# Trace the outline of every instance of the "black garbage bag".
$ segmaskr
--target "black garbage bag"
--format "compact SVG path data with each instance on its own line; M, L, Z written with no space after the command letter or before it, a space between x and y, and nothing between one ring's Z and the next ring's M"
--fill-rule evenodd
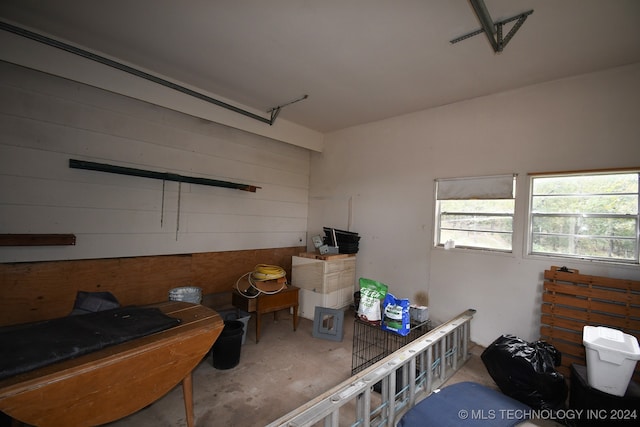
M564 408L568 390L564 376L555 369L561 362L561 353L552 345L543 341L529 343L513 335L503 335L497 339L482 353L481 358L490 375L503 393L535 409L541 409L553 411Z

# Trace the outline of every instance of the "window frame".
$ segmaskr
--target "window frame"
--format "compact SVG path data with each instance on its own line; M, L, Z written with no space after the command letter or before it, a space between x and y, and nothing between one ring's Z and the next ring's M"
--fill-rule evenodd
M526 254L533 257L570 259L591 262L600 262L613 264L634 265L640 265L640 168L597 170L565 172L539 173L529 173L527 219ZM636 174L638 181L637 193L608 193L600 192L586 193L571 193L558 195L563 197L582 196L605 196L613 194L637 195L636 214L577 212L533 213L534 201L534 180L540 178L565 178L601 175L619 175L621 174ZM565 253L534 251L533 247L536 235L540 235L573 237L579 239L607 238L611 239L616 236L600 235L596 234L590 235L584 235L568 233L535 233L534 228L534 217L560 217L581 219L586 218L609 218L616 219L635 218L635 238L631 237L627 238L618 236L622 239L630 240L634 239L634 259L627 259Z
M491 201L500 199L513 201L513 209L510 213L494 212L489 213L485 212L445 212L446 214L455 215L472 215L480 217L503 217L511 219L511 230L507 232L498 230L490 231L486 231L470 229L466 231L472 232L510 235L510 249L505 249L483 246L462 245L454 241L455 247L464 249L512 254L514 250L514 242L516 230L515 224L516 220L516 186L517 174L471 177L447 178L435 179L434 190L435 211L434 232L434 246L448 249L445 243L442 239L442 202L448 200L484 200ZM439 198L439 184L442 182L450 183L452 181L467 182L487 180L489 186L493 185L491 180L498 179L508 179L510 180L510 197L506 197L503 193L502 197L495 197L495 193L488 187L485 194L477 193L471 197L446 199L443 200ZM474 188L472 192L477 192L478 188ZM504 188L497 192L504 193ZM455 230L457 229L445 228L445 230Z

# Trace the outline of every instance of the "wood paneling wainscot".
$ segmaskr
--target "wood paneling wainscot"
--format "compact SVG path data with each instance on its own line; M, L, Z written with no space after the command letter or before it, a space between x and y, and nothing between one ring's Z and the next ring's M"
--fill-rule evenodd
M65 316L71 312L78 291L96 292L101 291L111 292L122 305L143 305L167 301L169 289L181 286L196 286L202 288L204 294L224 294L231 302L231 292L236 281L244 274L253 270L257 264L270 264L282 266L287 272L287 278L291 277L291 257L304 251L306 247L279 248L136 257L83 260L12 263L0 264L0 326L44 320Z

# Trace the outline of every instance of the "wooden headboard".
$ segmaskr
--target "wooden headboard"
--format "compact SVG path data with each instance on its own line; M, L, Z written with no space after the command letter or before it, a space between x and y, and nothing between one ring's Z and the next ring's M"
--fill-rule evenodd
M582 343L583 326L604 326L614 328L634 336L640 340L640 281L627 280L581 274L576 270L553 266L544 272L544 282L541 312L541 339L553 344L562 354L562 366L557 369L569 379L570 367L573 363L585 365L585 349ZM640 368L637 364L633 379L640 382Z
M202 288L204 294L228 293L229 304L234 283L244 274L253 270L257 264L270 264L282 266L287 272L287 277L291 278L291 257L305 251L306 247L278 248L186 254L103 259L37 262L0 264L0 326L50 319L68 315L72 310L77 291L108 291L115 295L121 305L143 305L166 301L170 289L182 286L196 286Z

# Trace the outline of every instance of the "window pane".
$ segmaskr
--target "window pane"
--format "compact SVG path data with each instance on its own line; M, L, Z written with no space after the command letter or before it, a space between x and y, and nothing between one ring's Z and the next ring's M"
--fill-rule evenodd
M511 251L512 247L514 200L450 200L440 202L441 213L440 218L440 231L439 240L441 244L449 240L453 240L456 246L461 247Z
M535 213L565 213L598 214L627 214L634 215L638 213L638 195L572 195L570 196L534 196L532 202L532 211Z
M512 251L513 218L515 207L515 201L513 197L515 186L515 176L511 175L494 177L448 179L438 180L436 210L437 216L436 245L442 245L451 239L457 247L506 251ZM508 190L501 193L498 188ZM483 188L482 192L474 191ZM484 197L496 197L490 199Z
M576 176L577 175L571 175L559 177L539 177L534 179L533 184L533 195L570 194L607 194L638 193L638 173L631 173L625 174L621 173L619 174L600 174Z
M475 231L498 231L511 233L513 226L513 220L511 216L499 216L472 214L441 214L441 228L446 229L453 229Z
M532 221L534 233L551 234L567 234L587 236L604 236L634 238L636 231L636 221L635 217L627 218L595 217L569 216L564 216L546 215L542 216L534 214Z
M591 237L587 238L578 236L542 235L534 234L533 239L533 253L567 255L581 257L605 259L635 260L635 241L632 239L621 240L623 239L595 238Z
M512 248L512 237L511 233L501 233L481 232L450 230L441 230L441 241L444 242L449 240L453 240L456 246L510 251Z
M639 251L638 233L639 227L639 183L640 175L636 172L630 173L620 173L568 174L564 176L532 177L532 193L530 210L531 242L530 253L555 255L595 259L605 259L638 263Z

